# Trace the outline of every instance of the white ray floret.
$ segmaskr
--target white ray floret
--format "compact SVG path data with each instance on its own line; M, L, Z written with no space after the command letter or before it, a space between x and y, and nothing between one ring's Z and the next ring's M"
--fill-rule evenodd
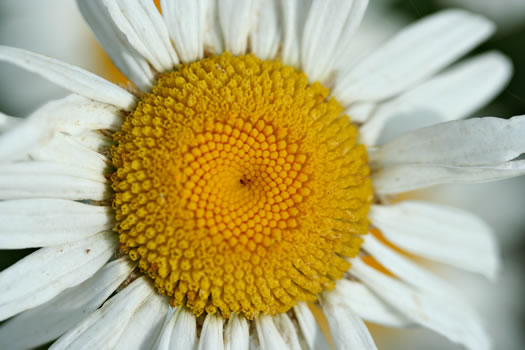
M99 42L102 46L118 69L140 89L147 92L153 86L154 74L147 61L130 45L125 36L117 27L111 18L102 0L77 0L77 6Z
M512 70L512 65L506 57L496 52L490 52L467 60L427 81L414 89L406 92L392 100L380 105L371 118L360 130L360 140L367 145L375 145L387 122L392 121L386 131L391 135L397 136L412 129L429 126L434 123L450 121L465 118L491 100L506 85L510 78Z
M323 310L328 320L333 338L334 344L336 349L349 349L378 350L367 328L362 319L355 315L351 308L342 299L331 293L325 293L321 301Z
M244 317L240 317L234 314L227 323L224 330L224 350L241 350L249 348L249 326L247 321Z
M484 40L495 30L493 24L484 18L459 10L447 10L423 19L408 27L338 79L333 94L341 103L346 104L357 101L377 101L391 97L422 81L451 63Z
M136 311L126 327L114 349L116 350L139 349L151 349L160 333L168 311L168 301L165 296L155 293L148 297L140 308Z
M77 285L90 277L109 260L113 253L116 245L114 235L110 232L104 232L76 242L41 249L27 256L0 273L0 320L4 320L23 311L47 302L66 289Z
M491 346L486 334L482 329L479 319L467 306L451 299L414 290L405 285L398 280L387 276L364 263L360 258L353 259L352 274L359 278L375 292L390 304L408 317L426 327L444 335L451 340L465 346L470 350L487 350Z
M114 348L117 344L126 328L135 314L147 301L154 291L145 279L145 277L141 277L133 282L105 303L102 307L91 314L61 337L49 348L53 350L64 349L75 349L80 348L85 349L110 348ZM120 327L113 327L116 323Z
M125 90L94 74L79 68L57 60L24 50L5 46L0 46L0 60L6 61L19 66L29 71L37 74L64 88L86 97L100 102L109 104L125 110L130 110L136 105L136 98L131 94Z
M153 349L158 350L168 350L178 346L181 349L195 349L197 344L196 329L197 331L195 315L191 312L183 308L177 308L172 314L168 321L165 325Z
M0 221L3 225L0 235L0 248L5 249L15 249L50 246L80 240L102 231L111 229L114 224L112 214L109 207L101 206L96 206L60 199L30 199L26 200L0 201Z
M0 328L0 347L14 350L32 348L52 341L66 332L72 327L98 308L117 288L130 274L134 266L127 258L121 258L107 264L92 277L77 286L67 289L48 302L37 307L24 312L5 322Z
M205 319L203 324L197 350L204 350L211 349L224 350L223 329L223 318L216 315L208 314Z
M412 253L460 268L475 272L481 273L489 277L494 278L500 264L495 237L488 225L472 213L459 209L426 202L412 201L404 201L391 206L373 205L370 212L370 219L392 243Z

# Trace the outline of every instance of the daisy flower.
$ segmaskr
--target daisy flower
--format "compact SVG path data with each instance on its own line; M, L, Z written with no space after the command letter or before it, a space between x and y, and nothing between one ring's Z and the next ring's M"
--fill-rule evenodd
M32 71L71 91L71 95L44 105L24 120L2 115L0 145L0 247L4 249L41 248L0 273L0 345L6 349L29 348L55 340L51 349L176 349L324 349L331 341L336 349L376 349L364 320L393 327L424 326L470 349L489 349L489 341L477 316L450 285L424 268L428 259L494 278L499 260L491 231L481 219L465 211L425 202L403 200L399 193L438 184L490 181L525 174L525 162L516 159L524 150L525 117L462 120L498 93L508 80L512 67L501 53L486 53L445 69L491 34L494 26L485 18L460 10L444 11L409 26L370 54L356 59L351 43L366 9L367 1L160 1L160 12L151 1L79 0L78 6L103 47L133 84L124 89L77 67L17 48L0 47L0 59ZM397 116L424 112L434 116L410 125L381 145ZM320 329L323 317L328 321L331 335L327 341Z

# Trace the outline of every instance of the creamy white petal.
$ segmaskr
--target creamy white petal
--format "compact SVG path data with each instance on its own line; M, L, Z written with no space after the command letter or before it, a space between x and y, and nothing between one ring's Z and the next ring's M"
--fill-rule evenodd
M396 98L381 105L370 120L360 130L360 138L363 143L370 145L376 144L383 129L386 134L398 136L404 132L414 129L429 126L437 122L443 122L465 118L488 102L503 89L509 80L512 72L512 66L509 60L501 54L496 52L490 52L465 61L460 64ZM385 124L390 120L394 121L399 120L394 126L392 122L385 131ZM383 135L382 140L389 136Z
M447 122L409 132L380 147L370 154L370 161L374 167L382 167L394 164L437 164L451 166L478 166L498 164L516 158L525 151L525 139L522 134L525 129L525 116L519 116L508 119L489 117Z
M67 289L53 299L46 303L22 313L4 323L0 328L0 347L11 350L32 348L46 343L60 336L79 322L85 317L98 308L116 289L127 277L131 272L134 265L125 257L107 264L92 277L75 287Z
M18 125L22 120L21 118L13 117L0 112L0 132L2 132L12 128L16 125Z
M140 89L143 91L147 91L152 87L154 79L154 74L147 61L130 45L125 36L117 27L111 18L102 0L77 0L77 5L84 18L94 33L97 39L118 69Z
M204 54L204 34L206 22L207 4L208 0L180 1L161 0L162 13L171 37L181 61L185 63L190 63L202 58Z
M136 103L136 99L132 94L112 83L94 74L77 67L68 64L45 56L20 49L4 46L0 46L0 59L16 65L29 71L37 74L62 87L76 93L96 101L113 105L125 110L131 110Z
M351 105L345 109L345 113L350 117L352 121L362 123L366 121L374 112L377 107L377 103L363 102L359 102Z
M353 312L339 295L331 293L324 293L321 299L322 309L328 321L330 328L335 348L338 349L349 349L378 350L371 336L369 331L363 321L357 316Z
M224 333L224 350L244 350L249 348L249 327L248 323L244 317L236 315L233 315L228 321L225 328Z
M388 327L407 327L413 324L413 322L397 310L393 308L362 283L355 281L343 279L337 282L337 286L335 290L330 292L339 296L339 302L346 305L358 316L366 321L384 325Z
M222 31L220 26L219 15L217 9L217 2L220 0L206 0L204 5L206 9L205 17L204 36L203 42L205 51L212 53L217 55L223 52L223 38Z
M171 44L166 26L160 14L152 1L140 0L136 1L104 0L104 2L114 23L125 36L133 48L137 51L159 72L170 71L178 62L178 58Z
M90 173L98 174L97 178L103 180L102 175L112 171L109 160L103 155L95 151L80 143L78 138L61 133L57 133L53 137L45 146L36 149L29 153L30 159L37 161L68 164L67 165L71 167L84 168L88 168ZM99 140L99 145L103 144Z
M478 183L494 181L519 176L525 174L525 161L513 161L492 166L481 166L459 167L435 165L418 165L420 164L391 166L373 172L372 177L375 191L380 194L394 194L427 187L439 184L456 183Z
M287 349L301 350L301 343L298 336L299 336L298 330L290 318L286 313L281 313L273 317L273 321L277 330L284 341L287 345Z
M153 349L158 350L169 350L175 348L182 350L191 350L195 349L197 344L196 335L196 320L194 314L184 308L178 308L172 315L172 316L163 329Z
M202 328L198 345L198 350L224 350L223 333L223 321L222 317L216 315L208 314L205 319Z
M414 262L403 256L381 242L376 237L371 234L367 234L364 238L363 248L370 254L380 263L384 266L387 266L390 271L401 279L414 287L430 293L442 294L445 296L451 296L458 297L457 291L453 290L452 286L447 283L430 272L419 266ZM463 250L469 250L470 246L463 246Z
M169 302L166 297L157 293L152 293L143 304L134 314L120 338L114 349L116 350L147 349L151 349L157 338L161 330L168 311Z
M281 58L285 64L300 68L300 54L301 42L303 35L304 24L308 15L312 0L279 0L281 8L282 18L283 37L281 51Z
M247 52L248 44L248 37L256 15L255 11L254 0L236 1L238 0L221 0L217 2L217 10L219 15L219 19L224 39L225 50L230 52L234 55L241 55Z
M273 321L272 317L267 315L261 315L255 318L255 322L259 346L261 350L283 349L288 349L289 344L287 344L280 334Z
M320 328L318 324L313 315L309 309L306 303L300 301L294 308L294 312L302 333L302 337L309 349L314 350L320 349L321 350L326 349L330 349Z
M115 131L119 129L124 119L124 113L111 104L101 103L79 95L73 94L61 99L53 101L47 104L45 109L41 107L41 118L46 119L46 122L50 122L55 126L56 130L75 135L82 133L88 130L107 129Z
M452 341L457 342L472 350L489 350L489 339L481 326L478 318L467 306L450 299L433 294L427 294L410 288L399 281L389 277L369 266L359 259L354 259L351 273L360 279L385 300L400 311L418 323L447 337Z
M59 163L40 161L23 161L19 162L0 163L0 199L7 199L40 198L56 198L76 200L90 199L95 200L100 200L104 199L110 195L107 182L102 173L98 173L88 168L80 168L63 163Z
M0 221L2 228L0 232L0 249L14 249L40 247L56 245L80 240L104 230L112 229L113 223L111 207L94 206L77 202L59 199L30 199L27 200L0 201Z
M393 38L374 52L355 67L337 78L336 86L333 92L334 96L344 105L357 101L375 101L391 97L408 88L420 82L448 65L487 38L494 30L493 24L486 19L461 10L446 10L421 20L403 30Z
M280 40L279 14L277 0L255 0L255 6L258 15L256 17L254 27L249 36L251 52L252 52L258 57L263 60L274 59L279 48Z
M102 133L96 130L91 132L91 130L74 136L70 136L73 140L86 147L94 151L101 153L101 150L108 149L114 144L113 140L109 137Z
M129 323L133 317L155 291L144 276L133 282L109 300L100 308L94 312L57 340L50 348L51 350L64 349L113 349L117 344Z
M104 232L90 237L84 240L53 247L43 248L27 256L0 273L0 320L6 319L16 314L48 301L66 289L77 285L92 276L112 255L116 245L115 234L111 232Z
M340 36L340 40L335 49L333 58L331 58L330 65L334 67L334 73L346 70L353 65L357 57L356 51L360 54L364 54L363 49L355 46L360 39L358 36L358 29L360 29L363 34L368 28L362 28L362 22L370 0L354 0L351 11L345 25L343 31ZM386 29L384 23L379 24L385 27L382 30L392 33L390 29ZM368 33L362 35L366 35L369 42L372 34Z
M359 24L366 8L367 0L333 0L329 1L321 0L313 0L304 28L302 39L301 55L302 69L307 74L310 81L319 81L326 83L333 73L334 63L337 58L335 54L338 50L339 46L350 41L351 36Z
M43 146L49 142L49 141L57 131L52 123L47 123L36 115L32 115L17 123L0 135L0 161L20 159L26 158L28 152Z
M390 206L373 205L369 215L372 223L381 230L382 234L390 241L396 245L412 253L470 271L481 273L489 277L495 277L500 263L497 248L497 243L493 233L488 225L475 215L464 210L431 203L415 201L403 201L397 204Z
M47 144L57 132L63 132L75 135L83 133L89 130L102 129L118 130L122 122L122 113L115 107L107 104L99 103L78 95L73 94L64 98L52 101L39 108L27 118L5 132L0 137L0 160L20 159L32 150L38 149Z

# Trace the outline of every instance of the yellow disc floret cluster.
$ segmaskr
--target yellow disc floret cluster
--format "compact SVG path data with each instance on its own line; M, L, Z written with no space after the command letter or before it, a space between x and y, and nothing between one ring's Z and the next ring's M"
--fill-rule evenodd
M336 280L343 276L350 266L344 258L356 256L368 227L367 214L373 197L365 147L356 143L357 131L336 100L328 98L329 91L318 83L310 84L305 74L277 61L263 61L252 55L237 57L224 54L178 67L175 71L161 75L151 93L145 94L134 112L128 115L120 130L113 136L117 144L112 150L113 163L116 169L112 177L117 225L122 250L135 260L142 271L150 276L159 291L171 297L172 306L188 306L196 315L219 312L226 319L234 312L252 318L260 313L271 314L286 312L299 301L315 301L319 292L333 288Z

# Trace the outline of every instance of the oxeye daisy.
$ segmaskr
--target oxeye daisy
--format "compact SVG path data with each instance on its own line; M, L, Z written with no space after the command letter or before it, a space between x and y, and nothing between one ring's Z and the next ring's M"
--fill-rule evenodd
M446 68L493 33L493 25L482 17L460 10L443 11L407 27L369 55L360 56L351 46L368 2L363 0L327 1L161 1L159 10L152 1L78 0L78 6L103 47L132 84L124 88L66 63L16 48L0 47L0 59L30 70L72 91L71 95L44 105L24 120L0 115L0 249L41 248L0 273L0 343L3 348L30 348L55 340L51 349L194 349L326 349L376 349L364 321L395 327L422 325L470 349L489 349L489 342L479 319L453 287L424 268L428 259L494 278L498 268L498 253L490 230L481 219L465 211L426 202L404 200L397 194L438 184L491 181L525 174L525 162L516 159L524 150L525 117L460 119L469 115L499 92L510 76L510 62L498 52L483 54ZM407 126L395 118L420 113L434 116ZM326 318L331 332L327 340L318 326Z

